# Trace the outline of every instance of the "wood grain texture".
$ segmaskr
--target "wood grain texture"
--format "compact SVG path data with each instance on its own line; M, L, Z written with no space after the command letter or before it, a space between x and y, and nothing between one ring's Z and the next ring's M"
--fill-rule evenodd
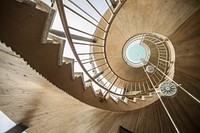
M199 54L200 46L200 10L198 10L175 32L172 34L170 38L174 45L175 50L176 54L175 73L175 79L178 83L182 84L182 86L200 100L200 86L199 88L200 82L200 52Z
M153 133L157 131L165 133L169 132L174 132L174 130L170 123L170 122L159 102L157 102L143 109L132 112L122 113L118 113L96 109L85 104L80 102L64 92L60 90L56 87L50 83L26 64L23 60L17 57L13 56L1 51L0 54L0 75L1 73L0 82L0 110L2 111L16 123L23 121L25 123L29 125L27 132L33 133L37 132L38 133L56 133L54 132L63 133L71 133L69 132L77 133L81 132L86 133L110 133L117 132L119 126L121 125L127 128L132 131L140 132L144 132L149 131ZM169 123L165 132L162 128L166 123L160 123L156 122L160 119ZM160 108L158 111L158 106ZM145 128L147 127L151 129Z
M11 50L6 50L5 47L1 47L0 56L0 110L2 111L16 123L23 121L24 123L29 125L29 129L27 131L31 133L43 133L47 132L52 133L58 132L59 133L65 133L72 132L76 133L80 132L87 133L96 133L117 132L118 127L122 125L131 130L144 130L142 127L145 120L144 114L138 115L140 111L131 112L123 113L118 113L100 110L89 106L75 99L69 95L59 89L49 82L36 72L30 67L20 57L12 56L15 55ZM136 128L134 124L140 117L141 119ZM147 107L150 111L153 107ZM150 116L156 118L157 120L156 116ZM141 125L141 128L137 127ZM147 117L149 116L146 112ZM141 111L144 113L146 111ZM157 127L157 124L154 125Z
M121 125L131 131L138 133L174 133L176 132L160 102L158 101L144 108L138 110L120 113L116 112L106 111L91 107L73 98L50 83L31 68L21 59L8 49L4 47L1 47L0 54L0 110L2 111L15 122L19 122L23 121L29 124L29 128L26 132L33 133L111 133L115 133L120 125ZM200 25L199 20L200 11L198 11L190 17L176 32L174 32L170 38L174 45L177 54L176 59L177 64L176 65L175 80L199 99L199 42L199 30ZM200 133L200 112L199 114L200 105L185 93L179 89L175 98L163 98L165 104L177 126L181 133L186 133L190 132L195 133ZM4 30L0 27L0 35L6 34L8 42L11 41L9 37L17 37L17 34L21 35L21 32L12 33L12 32L1 32ZM29 41L37 36L38 41L41 34L32 34L34 35L27 39ZM80 84L79 80L73 83L69 79L68 85L72 86L72 84ZM69 68L66 73L67 77L71 78L71 69ZM191 6L196 6L196 4L183 0ZM71 90L70 92L74 94L79 92L73 92L74 87L69 87ZM18 27L20 32L26 29ZM0 24L4 24L3 23L1 19ZM25 52L30 53L30 50ZM34 58L39 57L33 56ZM26 38L24 38L25 43Z
M11 0L1 1L0 6L0 15L2 19L0 27L0 40L7 43L5 45L9 46L25 60L27 61L29 65L42 75L52 83L59 88L64 91L83 102L98 108L109 110L118 111L126 111L138 109L144 107L158 99L155 95L150 99L146 102L142 101L138 101L137 103L132 102L131 104L127 105L125 103L120 106L116 104L113 100L106 101L102 103L98 99L92 87L86 87L81 76L75 77L73 73L74 73L72 68L73 66L70 62L61 64L63 65L58 65L58 61L59 57L58 58L60 48L59 44L55 44L49 43L44 44L40 43L44 25L47 18L48 14L36 9L31 6ZM13 34L16 30L18 34ZM22 16L15 15L16 13Z
M91 48L96 52L105 51L108 62L114 73L123 79L126 79L130 81L135 81L147 78L142 68L133 68L126 64L123 59L122 54L123 47L127 40L134 36L138 34L145 33L159 33L168 37L175 31L196 11L200 8L200 2L197 0L193 0L189 2L182 0L167 0L169 1L161 0L153 0L155 1L147 0L127 0L114 19L109 30L108 35L104 49L95 47ZM154 55L158 52L155 51L151 51L151 57L150 62L156 62L157 57ZM93 57L96 59L101 58L104 56L100 54ZM97 30L95 34L100 36L104 36ZM99 65L106 62L102 60L103 61L95 62ZM105 69L106 66L98 68L101 70ZM102 26L103 20L101 20L99 26ZM101 42L98 38L96 42ZM107 15L109 11L104 14ZM106 79L110 79L107 76Z

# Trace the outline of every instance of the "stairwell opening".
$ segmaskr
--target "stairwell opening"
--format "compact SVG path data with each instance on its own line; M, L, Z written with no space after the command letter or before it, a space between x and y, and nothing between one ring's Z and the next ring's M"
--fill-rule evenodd
M147 64L148 61L150 57L150 49L143 41L143 35L137 35L132 37L131 37L125 44L122 51L124 52L122 52L123 54L123 58L124 60L129 66L137 68L137 67L141 67Z

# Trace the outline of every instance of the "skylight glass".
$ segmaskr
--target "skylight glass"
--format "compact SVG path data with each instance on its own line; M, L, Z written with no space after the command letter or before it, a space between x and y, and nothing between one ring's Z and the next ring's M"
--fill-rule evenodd
M126 54L126 55L129 61L130 59L130 61L135 63L139 63L142 61L139 59L143 58L144 60L147 56L147 51L146 51L144 46L142 45L140 45L140 40L138 40L133 42L127 47Z
M124 60L129 66L137 68L137 67L141 67L147 63L150 57L150 49L143 41L143 35L139 35L135 36L129 39L125 44L123 48L123 58Z

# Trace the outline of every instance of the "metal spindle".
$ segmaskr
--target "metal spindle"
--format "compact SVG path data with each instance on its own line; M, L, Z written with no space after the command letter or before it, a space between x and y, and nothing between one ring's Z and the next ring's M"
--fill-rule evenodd
M91 60L93 58L86 58L88 59L84 59L80 60L81 62L84 61ZM79 62L77 60L74 62Z
M98 21L93 17L85 11L75 3L73 1L69 0L68 1L80 10L85 13L85 14L96 22L98 23Z
M113 74L106 82L107 83L103 83L105 84L102 86L104 86L116 75Z
M98 77L104 73L104 71L101 71L101 72L97 74L92 77L93 79L97 79ZM91 82L91 79L86 80L88 81L84 81L87 82Z
M159 57L159 60L170 64L170 61L161 59Z
M111 90L114 85L116 82L118 78L117 76L112 83L111 84L111 85L108 90Z
M97 59L86 62L82 63L83 64L92 63L90 62L99 61L104 59L106 58L99 58L101 59Z
M72 9L65 5L63 6L66 8L77 15L85 20L99 29L104 32L107 32L104 30L100 27L89 20L83 16L79 14Z
M124 91L124 95L127 91L128 87L128 83L126 83L125 86Z
M106 3L108 7L112 14L114 14L114 13L109 4L107 0L105 0Z
M102 64L93 68L89 70L88 71L88 72L100 67L106 65L108 63L103 63L105 64Z
M155 72L161 77L164 75L160 75L162 74L158 71Z
M155 74L154 75L158 81L160 81L159 77Z
M160 55L162 55L166 56L167 55L166 51L164 54L164 52L160 52Z
M132 82L131 83L131 95L133 93L133 89Z
M159 63L159 67L163 68L165 71L166 67Z
M149 91L151 90L147 80L146 81L147 87Z
M106 70L110 67L105 67L107 68L103 69L104 72Z
M118 78L117 76L111 85L108 90L112 90L111 89L117 80ZM108 93L108 92L103 96L105 97Z
M141 89L140 82L138 82L139 89L140 93L142 92Z
M104 77L99 80L99 82L110 74L112 71L109 71Z
M123 89L121 89L120 94L123 95ZM124 82L123 80L122 87L124 86Z
M103 54L105 52L96 52L92 53L80 53L76 55L90 55L99 54Z
M91 7L96 11L107 24L109 24L109 22L105 19L103 15L101 15L101 13L93 6L89 0L86 0Z
M137 90L137 84L135 82L135 93Z
M156 45L161 44L165 42L166 42L166 40L162 40L164 41L161 41L157 43L155 43Z
M157 84L157 83L154 77L152 75L151 79L152 78L155 85Z
M98 47L103 47L105 46L93 44L81 43L77 42L73 42L74 44L79 45L91 46Z
M79 32L93 37L103 40L106 40L100 37L86 32L75 28L73 27L68 26L70 27L68 28Z
M119 82L116 86L116 88L114 92L116 93L117 89L118 89L121 82L120 80Z
M147 91L145 85L143 81L142 83L145 93Z

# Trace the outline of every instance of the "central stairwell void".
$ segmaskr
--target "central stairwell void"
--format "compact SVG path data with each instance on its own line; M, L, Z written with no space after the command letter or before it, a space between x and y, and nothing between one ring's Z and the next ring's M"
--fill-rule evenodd
M140 67L147 63L149 61L150 55L150 50L148 46L144 43L143 44L141 39L135 40L133 39L135 38L131 38L125 45L123 49L123 58L127 64L133 67ZM145 62L141 61L144 60L145 60Z

